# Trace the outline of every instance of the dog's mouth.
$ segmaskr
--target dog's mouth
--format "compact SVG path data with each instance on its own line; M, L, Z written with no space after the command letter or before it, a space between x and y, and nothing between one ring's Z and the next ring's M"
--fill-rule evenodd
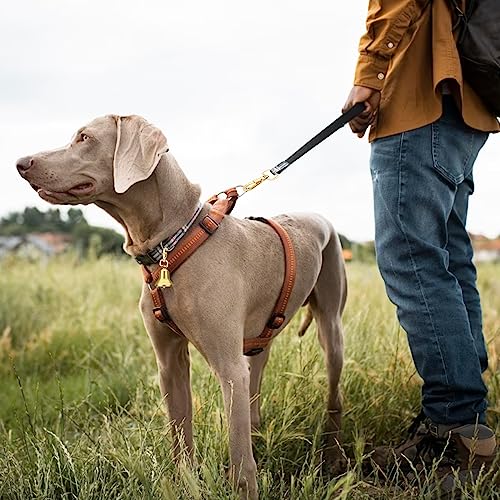
M95 187L94 183L90 182L81 183L74 186L67 190L63 191L54 191L48 190L36 184L30 182L31 187L35 190L40 197L45 200L54 203L63 201L63 199L67 200L68 195L71 199L76 200L86 196L91 195L95 191Z

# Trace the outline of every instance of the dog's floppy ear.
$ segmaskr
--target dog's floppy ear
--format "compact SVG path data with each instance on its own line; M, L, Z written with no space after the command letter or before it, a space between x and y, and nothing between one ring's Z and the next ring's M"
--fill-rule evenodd
M115 116L117 127L117 136L113 164L114 188L116 192L120 194L125 192L134 184L148 178L152 173L159 162L162 154L168 151L166 138L160 130L139 116L133 115L129 116Z

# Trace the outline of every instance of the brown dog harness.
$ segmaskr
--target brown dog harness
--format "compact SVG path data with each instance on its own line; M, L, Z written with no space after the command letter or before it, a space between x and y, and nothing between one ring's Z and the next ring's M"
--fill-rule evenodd
M150 291L153 303L153 313L157 320L165 324L177 334L184 337L183 333L170 317L161 289L161 279L166 279L168 283L170 278L164 278L167 271L171 275L212 235L216 232L225 216L231 212L239 196L237 188L231 188L223 193L224 197L214 196L207 201L212 207L196 227L191 230L181 241L181 245L168 254L167 258L160 261L158 268L151 272L146 265L142 265L144 279ZM249 339L244 339L243 352L245 356L253 356L263 351L273 337L274 331L280 328L285 322L285 311L294 285L296 273L296 261L294 249L290 238L285 229L275 221L262 218L250 218L267 224L273 228L280 238L284 250L285 264L285 273L283 286L272 313L261 334L257 337Z

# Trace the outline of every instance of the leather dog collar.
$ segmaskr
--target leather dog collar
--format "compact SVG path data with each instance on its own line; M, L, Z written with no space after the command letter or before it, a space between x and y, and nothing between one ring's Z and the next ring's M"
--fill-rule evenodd
M157 263L161 260L163 251L164 249L170 252L174 249L177 244L187 233L194 223L203 208L203 204L199 201L196 211L188 222L183 226L171 237L162 241L156 246L145 254L136 256L135 259L139 264L146 265L152 265Z

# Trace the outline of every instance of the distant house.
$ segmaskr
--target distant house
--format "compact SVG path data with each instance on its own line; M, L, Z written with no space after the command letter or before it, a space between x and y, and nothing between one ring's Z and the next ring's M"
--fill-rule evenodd
M72 239L69 235L57 233L30 233L30 234L18 236L0 236L0 258L10 255L14 255L29 258L37 258L50 257L62 253L70 246Z
M0 258L15 252L22 240L22 237L18 236L0 236Z
M346 249L345 247L342 251L343 257L345 262L348 262L352 261L353 257L353 253L351 249Z
M470 234L474 250L474 260L477 262L491 262L500 261L500 238L492 239L487 238L481 235L471 235Z

